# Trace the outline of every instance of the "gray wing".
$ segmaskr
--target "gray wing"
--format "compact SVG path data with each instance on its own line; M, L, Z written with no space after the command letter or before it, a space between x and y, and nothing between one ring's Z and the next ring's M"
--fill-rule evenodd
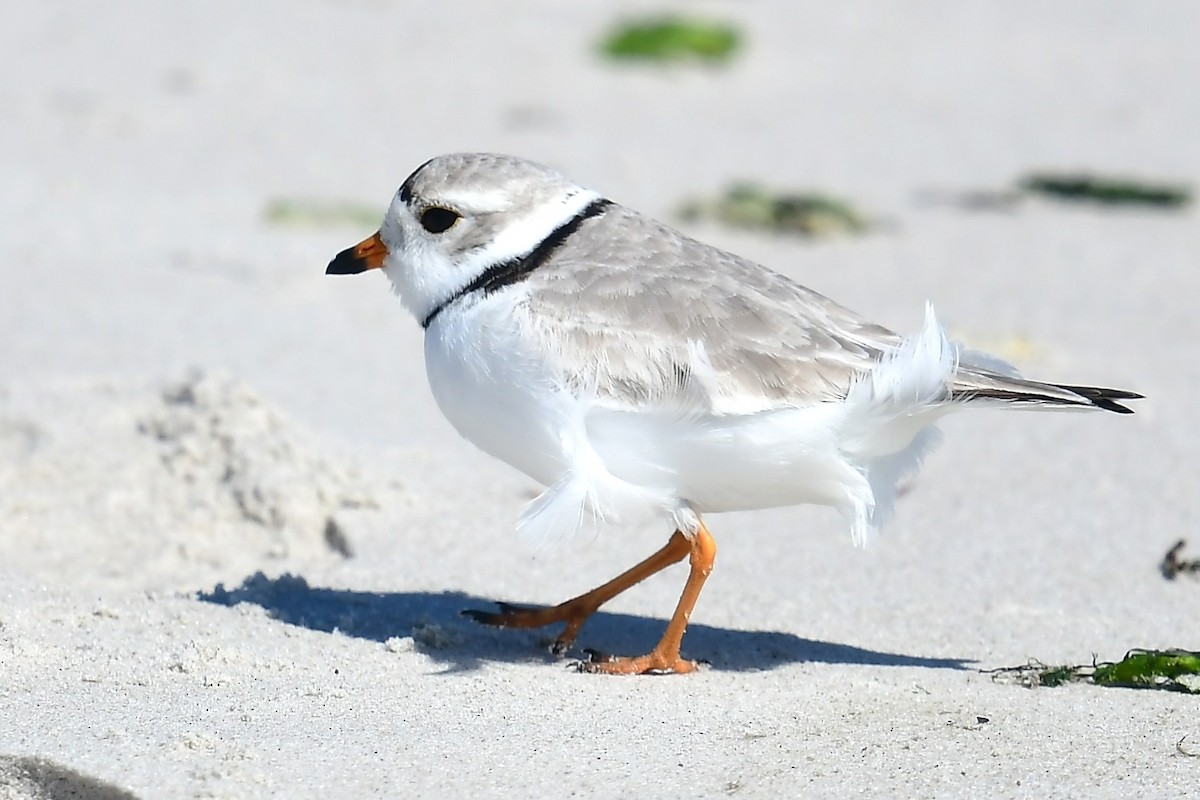
M749 413L781 407L799 407L845 398L853 381L903 341L901 337L779 274L733 254L705 245L653 220L615 204L557 247L551 259L527 278L527 324L563 383L621 405L674 405L716 413ZM1141 398L1140 394L1117 389L1036 382L976 362L968 355L961 360L946 394L949 401L1100 409L1130 414L1118 401Z
M825 297L759 265L694 240L633 211L615 205L564 242L550 261L527 278L529 323L565 383L620 403L704 403L714 413L746 413L784 406L803 406L844 397L855 375L868 369L901 338L889 330L871 323Z

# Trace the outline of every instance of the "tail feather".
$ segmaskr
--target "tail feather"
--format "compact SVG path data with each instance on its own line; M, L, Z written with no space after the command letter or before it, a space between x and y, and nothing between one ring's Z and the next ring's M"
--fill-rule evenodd
M1019 405L1035 405L1066 408L1097 408L1117 413L1130 414L1134 411L1117 401L1140 400L1144 395L1129 391L1099 387L1043 383L981 371L961 375L952 392L952 399L963 401L988 400Z
M1058 388L1063 388L1089 400L1091 404L1104 410L1125 414L1132 414L1133 410L1117 402L1119 400L1132 400L1143 399L1143 395L1129 391L1098 387L1062 385Z

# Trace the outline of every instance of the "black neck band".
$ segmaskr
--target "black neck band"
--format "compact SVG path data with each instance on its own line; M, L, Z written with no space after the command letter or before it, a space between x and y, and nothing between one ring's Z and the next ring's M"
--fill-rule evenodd
M613 203L606 199L600 198L593 201L573 217L554 230L529 253L495 264L436 306L420 323L426 329L442 311L466 295L479 291L489 293L522 280L545 263L555 250L577 231L584 221L602 214Z

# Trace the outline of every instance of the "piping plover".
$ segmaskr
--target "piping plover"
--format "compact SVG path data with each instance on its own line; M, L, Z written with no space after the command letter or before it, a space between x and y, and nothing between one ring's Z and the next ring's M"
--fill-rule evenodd
M465 438L548 487L521 515L517 531L535 546L565 540L598 521L616 522L631 512L650 512L670 521L675 531L662 549L605 585L550 609L501 605L499 612L465 611L477 621L509 628L564 623L553 650L565 652L588 617L612 597L669 565L689 557L691 568L682 596L660 642L646 655L624 659L593 655L581 668L602 673L689 672L696 664L680 657L680 643L694 604L713 565L716 546L700 514L810 503L830 505L844 512L855 540L863 542L891 511L898 479L914 471L939 437L933 423L954 409L979 406L1130 411L1119 402L1141 397L1130 391L1026 381L996 359L963 351L950 343L929 306L921 332L905 338L766 268L692 239L529 161L496 154L452 154L431 159L412 173L398 190L376 234L335 256L326 273L346 275L380 267L425 331L425 360L431 389L444 415Z

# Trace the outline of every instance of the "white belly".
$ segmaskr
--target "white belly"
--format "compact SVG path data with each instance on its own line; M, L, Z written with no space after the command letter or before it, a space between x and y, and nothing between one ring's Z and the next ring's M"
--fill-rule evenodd
M831 404L801 409L788 409L744 415L701 416L684 419L666 414L644 414L598 409L587 416L590 441L614 476L637 485L666 489L699 512L746 510L806 503L839 504L844 500L846 482L858 480L838 450L831 418L840 412L837 405Z

